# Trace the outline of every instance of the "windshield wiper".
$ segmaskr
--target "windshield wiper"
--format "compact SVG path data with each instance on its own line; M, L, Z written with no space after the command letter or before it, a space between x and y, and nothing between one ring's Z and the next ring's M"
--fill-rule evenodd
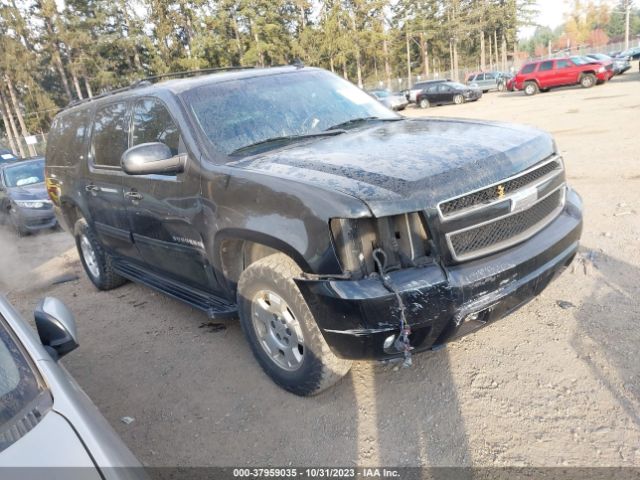
M296 135L294 135L275 137L270 138L251 144L239 148L231 152L230 155L241 153L245 151L254 149L256 147L267 145L273 143L287 143L310 138L330 136L338 135L347 132L343 129L334 128L323 131Z
M402 120L402 118L396 117L386 117L388 118L373 116L369 116L367 117L362 117L351 119L347 121L337 124L329 128L327 131L330 131L334 129L338 129L356 125L361 123L365 123L373 121L397 121Z

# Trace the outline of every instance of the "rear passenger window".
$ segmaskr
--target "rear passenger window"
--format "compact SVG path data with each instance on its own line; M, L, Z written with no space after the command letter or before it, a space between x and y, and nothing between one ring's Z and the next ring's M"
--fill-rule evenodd
M132 146L152 142L161 142L169 147L173 155L177 155L179 150L180 138L180 133L175 123L163 103L154 99L145 99L136 103L133 114L133 125Z
M533 72L535 68L536 64L530 64L526 65L522 68L521 73L525 74Z
M545 61L540 64L539 71L548 71L552 69L553 67L553 61Z
M125 150L128 148L128 125L127 104L123 102L107 105L102 107L97 110L93 129L92 144L93 163L98 166L120 167L120 159Z
M48 146L46 154L47 164L55 166L71 166L76 164L79 160L81 156L85 155L85 138L90 120L90 111L86 109L62 114L55 119L48 137Z

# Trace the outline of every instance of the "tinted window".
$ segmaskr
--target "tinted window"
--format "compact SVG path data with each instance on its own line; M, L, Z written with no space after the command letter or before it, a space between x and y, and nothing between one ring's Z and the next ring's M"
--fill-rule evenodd
M152 142L161 142L165 144L170 148L173 155L177 155L179 150L180 137L180 133L176 125L165 106L160 101L153 99L145 99L136 103L133 114L133 125L132 146Z
M567 68L571 66L570 62L567 60L558 60L556 63L556 68L558 69L562 69Z
M538 71L548 71L552 69L553 67L553 62L551 61L546 61L541 63Z
M524 74L533 72L536 66L536 64L529 64L527 65L525 65L520 72Z
M84 144L86 134L90 120L90 113L87 109L86 110L74 111L60 115L55 119L48 137L46 157L48 165L61 166L68 166L76 164L81 156L86 154Z
M120 166L120 159L122 154L128 147L128 123L127 106L125 102L107 105L100 108L96 113L92 138L92 147L93 161L95 165L106 166Z
M20 422L25 416L38 405L38 400L43 394L48 395L25 357L5 326L3 319L0 316L0 451L4 450L14 442L16 437L15 432L25 434L25 422ZM19 421L20 427L15 426ZM11 431L10 435L3 435Z
M448 92L452 89L450 87L444 84L442 84L438 86L438 91L442 93L443 92Z
M433 85L429 87L428 86L427 92L432 93L433 93L437 92L438 88L438 85Z

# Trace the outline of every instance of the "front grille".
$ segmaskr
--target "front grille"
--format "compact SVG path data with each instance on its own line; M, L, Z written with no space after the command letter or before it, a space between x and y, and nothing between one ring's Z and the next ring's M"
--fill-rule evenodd
M542 228L556 216L564 201L564 187L561 187L528 209L524 211L507 216L489 223L454 233L448 235L449 244L455 259L463 260L501 249L519 242Z
M445 217L453 215L470 208L497 200L542 178L556 170L560 170L562 166L559 160L553 160L522 175L506 180L502 183L441 203L439 207L441 214Z

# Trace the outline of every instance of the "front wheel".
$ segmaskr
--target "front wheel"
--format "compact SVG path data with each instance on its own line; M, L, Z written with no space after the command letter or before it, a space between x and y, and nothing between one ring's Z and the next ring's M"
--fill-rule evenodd
M596 77L592 74L583 74L580 80L580 85L584 88L590 88L594 86L596 82Z
M74 232L76 244L83 267L89 278L96 287L101 290L108 290L113 289L125 283L127 280L114 272L112 258L104 249L97 238L93 230L83 218L76 222Z
M454 104L459 105L463 103L464 103L464 96L460 94L456 94L453 98Z
M276 384L295 394L303 396L313 395L333 385L349 371L352 362L335 357L324 339L304 298L298 289L293 279L301 273L300 269L290 258L283 254L274 254L257 261L249 266L242 274L238 283L238 300L240 323L254 355L260 365Z
M419 106L421 109L425 109L430 107L430 103L428 99L424 98L419 100Z
M497 89L499 92L503 92L506 88L504 82L503 84L502 82L498 84Z
M23 225L17 214L16 214L12 208L9 212L9 216L10 222L18 236L21 237L27 236L28 232Z

